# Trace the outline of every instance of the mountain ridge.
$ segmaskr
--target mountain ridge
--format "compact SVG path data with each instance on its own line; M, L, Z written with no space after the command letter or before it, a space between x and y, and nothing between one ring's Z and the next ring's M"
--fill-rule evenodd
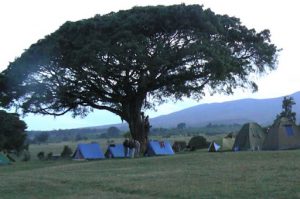
M150 123L153 128L176 128L179 123L185 123L189 127L202 127L210 123L215 124L243 124L249 122L256 122L262 125L271 125L277 115L282 111L282 101L285 96L289 96L293 98L296 104L293 109L296 113L296 120L300 123L300 91L299 91L292 94L279 97L262 99L248 98L229 101L223 102L217 102L201 104L184 109L168 114L158 116L150 119ZM128 129L127 123L118 123L120 124L100 125L102 126L86 127L89 128L107 128L113 126L117 127L121 129Z
M282 101L284 96L280 97L263 99L257 99L249 98L223 102L201 104L178 111L169 114L156 117L150 120L152 125L155 126L176 127L175 123L176 124L183 122L190 126L202 126L208 123L223 124L230 124L235 123L242 124L246 122L256 122L263 125L267 125L272 123L278 113L282 112ZM296 104L293 108L297 115L297 122L300 118L300 91L290 95L295 100Z

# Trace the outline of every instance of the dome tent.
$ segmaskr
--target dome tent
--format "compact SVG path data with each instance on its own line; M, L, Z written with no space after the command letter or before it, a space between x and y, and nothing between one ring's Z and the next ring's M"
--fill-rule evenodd
M0 165L5 165L10 164L10 161L4 153L0 152Z
M296 126L295 123L286 118L280 118L270 129L265 140L263 144L263 150L274 150L289 149L293 149L300 148L300 131L299 127Z
M220 150L221 146L221 145L218 144L214 141L212 141L209 146L208 148L208 152L216 152Z
M222 146L221 150L224 151L231 151L235 141L235 138L233 137L223 137L222 140Z
M245 124L244 124L240 131L239 131L237 135L232 149L235 151L246 150L261 150L262 148L263 143L265 139L266 135L261 126L256 123L247 123Z

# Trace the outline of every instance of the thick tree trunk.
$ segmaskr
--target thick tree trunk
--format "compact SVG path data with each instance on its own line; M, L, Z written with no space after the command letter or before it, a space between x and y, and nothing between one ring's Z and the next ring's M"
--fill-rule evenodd
M132 136L132 138L139 141L141 146L141 151L142 153L145 152L147 145L148 140L149 128L145 127L148 125L146 124L145 123L145 117L143 116L141 111L142 103L139 103L135 101L136 102L131 102L129 106L127 108L127 117L126 119L129 125L130 132Z
M146 149L148 138L148 132L145 131L144 125L144 121L141 119L141 113L139 113L140 116L137 118L132 119L129 124L130 131L133 139L138 140L140 142L141 146L141 152L144 152Z

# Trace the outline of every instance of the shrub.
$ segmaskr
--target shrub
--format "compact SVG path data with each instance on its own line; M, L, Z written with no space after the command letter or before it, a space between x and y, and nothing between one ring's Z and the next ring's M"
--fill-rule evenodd
M172 146L172 147L175 152L179 152L184 150L187 146L186 142L184 141L175 141Z
M47 155L47 159L50 160L52 159L53 153L51 152L50 151Z
M121 131L116 127L113 126L107 129L107 133L106 133L108 137L116 137L120 136Z
M22 161L29 161L31 157L30 154L30 152L28 150L24 150L23 152L23 156Z
M35 136L35 138L34 138L36 142L40 144L41 143L45 143L49 138L49 134L46 132L42 132L44 133L41 133Z
M42 151L38 153L37 156L39 160L44 160L45 158L45 153Z
M79 134L77 134L75 138L75 141L78 141L83 140L83 137Z
M69 158L72 154L72 149L66 145L65 145L63 150L61 154L61 157L64 158Z
M189 147L191 151L198 149L200 149L207 148L209 145L209 143L207 142L205 137L201 136L194 136L194 138L193 136L189 142L188 147Z

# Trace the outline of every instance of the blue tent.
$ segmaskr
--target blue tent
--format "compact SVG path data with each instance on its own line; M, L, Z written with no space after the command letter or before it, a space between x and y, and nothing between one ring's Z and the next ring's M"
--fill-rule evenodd
M150 156L159 155L173 155L174 153L173 148L172 150L171 144L167 141L149 141L148 143L146 155Z
M106 157L109 158L123 158L125 154L124 149L124 148L123 144L112 144L114 145L110 145L107 150L105 154Z
M88 144L78 144L77 148L72 157L74 158L72 159L80 160L85 159L90 160L99 159L103 159L105 158L102 151L101 150L100 145L96 143L92 143Z

